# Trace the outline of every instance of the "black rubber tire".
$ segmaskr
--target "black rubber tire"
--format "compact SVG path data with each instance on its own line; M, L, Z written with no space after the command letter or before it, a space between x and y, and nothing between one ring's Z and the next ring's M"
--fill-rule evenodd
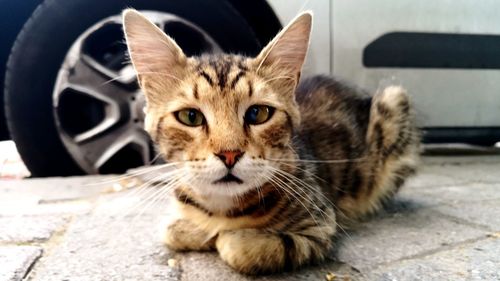
M17 35L25 23L41 0L26 0L20 1L4 0L0 0L0 25L2 28L0 34L0 84L3 83L5 76L5 70L7 61L12 45L15 40ZM4 111L3 88L0 88L0 140L6 140L10 138L7 128Z
M118 14L126 7L132 7L141 10L153 10L169 12L185 18L201 27L212 36L225 51L256 54L260 46L247 22L224 0L185 0L181 1L163 0L47 0L38 6L19 34L14 44L7 65L4 94L6 115L10 133L25 163L33 176L66 176L84 173L73 160L64 147L56 129L52 104L52 93L58 71L71 45L83 32L98 21L110 16Z

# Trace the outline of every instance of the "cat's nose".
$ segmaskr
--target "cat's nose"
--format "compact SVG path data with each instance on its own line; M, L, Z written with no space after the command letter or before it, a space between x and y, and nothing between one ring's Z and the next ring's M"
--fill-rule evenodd
M215 154L217 157L221 159L221 160L225 165L228 169L231 169L242 156L245 153L241 151L221 151L223 152L215 153Z

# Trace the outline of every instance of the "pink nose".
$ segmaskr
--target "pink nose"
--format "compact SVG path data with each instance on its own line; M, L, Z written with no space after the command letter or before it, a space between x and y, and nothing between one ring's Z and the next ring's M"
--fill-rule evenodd
M227 168L232 168L241 157L244 153L245 152L239 151L223 151L219 153L216 153L215 155L220 158Z

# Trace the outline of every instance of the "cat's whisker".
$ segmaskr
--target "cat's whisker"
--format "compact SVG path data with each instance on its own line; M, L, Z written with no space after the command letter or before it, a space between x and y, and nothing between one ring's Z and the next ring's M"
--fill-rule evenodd
M149 163L152 164L162 156L163 156L163 153L160 152L154 157L153 158Z
M164 195L168 194L170 190L178 186L179 183L182 182L181 178L186 177L186 173L185 172L178 177L179 178L174 179L167 184L163 186L162 185L154 195L149 199L147 200L152 200L144 206L138 213L136 216L136 218L141 216L150 206L154 206L157 201L161 201Z
M134 213L139 210L139 214L142 215L143 212L149 207L150 203L154 201L158 196L160 194L166 190L167 192L169 189L169 187L179 182L175 179L174 179L167 183L163 182L161 182L157 183L150 187L147 193L145 193L143 198L142 198L131 208L127 211L127 215L133 213ZM136 215L133 217L137 217L137 213Z
M100 84L99 86L103 86L118 80L125 78L129 78L130 75L128 74L123 74L125 75L120 75L106 81ZM135 75L134 76L135 78Z
M159 182L149 187L151 188L148 190L151 191L147 193L148 198L149 197L154 196L153 198L157 198L161 196L160 193L165 193L169 191L169 188L162 188L160 187L159 189L155 190L157 186L164 184L164 182ZM123 215L118 217L115 221L118 222L136 210L141 206L146 203L149 199L147 200L140 200L138 204L134 207L129 210L124 214ZM148 206L144 206L131 220L128 220L128 223L135 223L136 219L141 217L144 212L148 210ZM124 225L118 233L122 233L125 229L126 225ZM168 185L172 183L167 184Z
M146 188L150 186L153 184L157 181L161 180L169 175L167 174L162 174L154 177L142 183L141 185L137 186L127 193L124 193L117 197L112 199L111 202L118 201L127 202L128 199L141 195L146 191L149 190Z
M167 73L162 72L148 71L143 71L138 74L145 75L143 74L149 75L153 74L154 75L158 75L168 77L173 79L179 82L183 82L184 81L180 79L174 75Z
M117 198L114 200L124 202L120 209L126 208L127 210L121 213L120 218L122 218L126 216L132 212L142 204L143 205L144 197L149 198L150 195L155 192L154 187L161 184L160 180L161 180L162 176L158 176L153 180L149 181L145 184L144 184L142 188L138 189L138 192L135 192L135 194L128 194L121 198ZM139 201L128 200L136 197Z
M299 153L295 150L291 144L292 143L294 138L296 138L295 136L293 137L291 142L287 144L287 147L298 157L299 157Z
M341 163L356 162L366 160L366 157L358 157L360 158L345 159L341 159L323 160L301 159L277 159L269 158L266 160L277 162L296 162L301 163L299 162L308 163Z
M317 221L315 217L306 205L302 202L301 198L307 202L313 205L314 203L310 201L299 193L298 193L286 183L280 179L276 177L275 177L268 179L272 182L290 195L301 204L311 217L312 221L313 220L317 227L320 227L320 225L318 221ZM322 234L323 238L328 238L326 234L322 231Z
M340 209L325 195L320 191L315 188L314 187L293 175L285 171L279 169L275 169L277 173L282 175L285 179L289 180L295 183L298 190L300 190L305 193L302 189L303 188L316 195L321 196L325 200L338 212L342 213ZM328 216L329 218L350 240L352 240L350 236L346 230L338 223L336 219L322 210L313 202L310 203L314 204L318 211L323 214Z
M318 176L312 172L306 169L302 168L297 165L295 165L283 162L280 162L281 165L283 165L294 168L305 173L306 173L311 176L325 183L327 183L328 182L324 179Z
M312 207L317 207L317 206L313 200L309 195L310 194L305 193L304 192L305 196L301 194L300 193L285 182L286 179L282 179L274 175L274 177L272 179L276 180L283 185L282 186L286 187L292 192L299 196L308 203L309 203L314 206ZM314 216L312 214L309 210L303 203L303 202L299 200L299 204L300 202L303 206L309 213L313 219L314 220L315 220ZM279 170L275 171L278 172L278 171Z
M307 194L303 189L307 190L312 194L320 196L324 199L331 205L335 208L336 206L323 194L316 188L300 179L289 173L285 171L276 168L275 172L280 175L284 177L284 179L291 182L297 189L298 190L303 192ZM311 198L311 202L314 203L314 202ZM335 221L335 218L331 220ZM323 210L319 209L317 209L321 211ZM309 195L308 198L310 198Z
M173 177L178 171L171 171L168 173L158 175L145 182L139 186L127 193L125 193L110 200L108 204L115 205L121 204L120 210L125 208L129 209L139 203L140 205L141 197L146 195L146 196L152 192L152 187L165 181ZM138 202L134 201L134 198L138 198ZM127 214L127 212L124 213Z
M124 175L117 176L110 179L99 180L99 181L91 183L86 184L83 186L92 186L105 184L118 182L118 181L138 176L144 174L170 167L174 166L179 164L181 162L175 162L173 163L169 163L157 165L149 167L144 167L140 168L135 171L131 172L128 172Z
M129 193L124 195L123 198L134 196L139 196L141 195L151 187L159 183L163 183L166 181L170 180L176 176L179 172L179 169L174 169L164 173L162 173L154 176L139 186L137 187ZM118 197L118 199L122 198L123 197Z
M259 188L265 184L268 183L270 183L273 188L281 195L279 196L283 195L286 196L288 201L290 201L290 197L289 196L286 192L282 194L282 190L276 186L276 183L272 182L273 176L274 176L272 172L268 172L262 175L261 176L261 183L257 184Z
M321 210L314 201L312 197L307 193L300 189L301 188L292 181L285 177L282 179L278 177L275 174L275 179L279 179L282 183L286 184L287 187L290 187L290 190L297 194L302 198L319 210ZM295 189L293 188L284 181L288 181L297 188ZM301 193L298 192L301 191L303 192L303 196ZM279 174L277 170L276 172Z
M168 178L175 176L178 172L179 174L178 170L173 170L166 173L158 175L154 177L137 187L129 193L123 196L124 197L119 197L119 199L123 199L132 197L133 196L138 196L150 187L156 183L161 182L159 183L164 182L170 179Z
M325 225L329 225L331 223L336 224L335 219L336 218L327 213L319 207L309 195L304 191L299 188L297 188L298 191L294 190L295 189L290 188L290 189L295 191L296 194L301 194L299 191L303 191L301 192L305 195L300 195L302 196L300 197L305 199L307 203L311 204L314 209L316 209L323 219L325 223ZM315 223L316 223L318 227L322 226L318 224L316 220L315 219ZM327 239L327 235L323 234L324 238ZM314 221L314 219L313 215L309 212L313 218ZM340 226L339 226L342 230L343 231L345 232ZM290 183L294 184L293 182ZM328 217L328 222L327 220Z
M159 175L159 179L158 177L156 177L151 181L150 182L154 185L156 186L158 184L164 184L172 181L176 179L186 171L182 168L178 169L176 169L164 174Z
M284 79L294 80L296 78L289 76L277 76L266 80L264 80L264 83L267 83L275 80Z
M321 192L320 192L313 186L312 185L305 182L296 176L292 174L277 168L273 168L277 170L275 171L281 174L288 179L294 180L302 185L300 186L306 188L309 190L314 193L319 195L335 208L336 207L334 203L325 195Z

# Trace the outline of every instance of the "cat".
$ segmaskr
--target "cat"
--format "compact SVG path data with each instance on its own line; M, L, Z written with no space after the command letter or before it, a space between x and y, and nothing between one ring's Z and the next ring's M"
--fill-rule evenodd
M407 177L415 173L419 160L419 135L409 97L404 89L398 86L389 86L371 96L331 77L317 76L298 82L308 47L313 14L305 12L295 18L254 58L228 54L218 54L187 57L173 39L134 9L126 9L123 14L124 31L131 61L136 71L139 84L146 97L145 127L166 162L175 168L169 186L172 187L177 217L165 228L164 241L169 248L179 251L196 251L217 250L221 258L234 269L245 274L277 273L324 261L334 247L332 238L347 224L375 211L401 187Z

